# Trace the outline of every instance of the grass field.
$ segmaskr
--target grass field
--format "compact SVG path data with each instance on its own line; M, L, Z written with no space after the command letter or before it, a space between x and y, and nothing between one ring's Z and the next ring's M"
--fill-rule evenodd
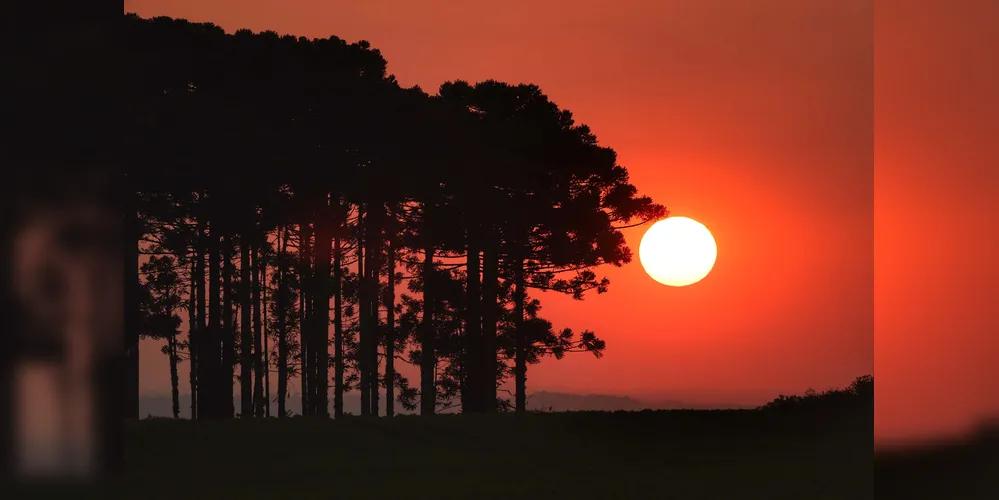
M146 420L129 425L126 436L125 499L432 499L436 500L543 499L857 499L873 498L873 424L870 414L808 415L776 415L752 410L692 411L593 412L435 416L325 421L302 419L213 422Z

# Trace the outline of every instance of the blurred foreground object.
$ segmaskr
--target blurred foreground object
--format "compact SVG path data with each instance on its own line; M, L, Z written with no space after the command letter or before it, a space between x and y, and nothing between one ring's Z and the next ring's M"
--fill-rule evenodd
M124 176L119 168L119 133L111 133L117 91L109 87L110 76L115 52L110 50L113 18L93 3L33 1L9 4L3 67L0 83L10 97L3 104L4 135L0 136L0 166L4 171L0 187L0 261L3 309L0 354L0 430L5 484L0 485L0 498L19 498L8 483L38 487L79 490L79 486L91 484L121 464L121 422L123 310L122 207L116 203Z
M20 189L6 198L3 260L5 315L3 362L3 406L5 474L19 484L70 485L90 484L120 463L120 389L122 381L123 287L120 217L108 200L112 191L110 176L78 172L74 174L44 176L24 175L16 184Z

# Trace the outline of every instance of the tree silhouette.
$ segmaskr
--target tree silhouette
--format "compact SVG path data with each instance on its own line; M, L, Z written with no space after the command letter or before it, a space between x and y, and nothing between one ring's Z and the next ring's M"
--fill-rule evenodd
M184 305L182 280L176 270L176 259L169 256L153 256L139 268L145 279L140 288L140 309L142 321L141 336L167 341L161 350L169 357L173 418L180 418L179 390L179 377L178 366L181 360L181 344L178 338L182 320L177 313Z
M297 379L304 415L327 417L332 377L333 416L343 416L345 392L360 391L363 415L379 415L383 389L386 415L396 414L396 404L428 414L460 404L465 412L489 412L506 406L497 389L513 377L516 410L525 410L527 365L580 350L600 355L605 345L593 332L558 328L537 315L541 304L528 290L556 291L581 299L589 291L605 292L609 282L594 270L605 264L622 265L632 258L619 229L666 216L665 208L638 194L613 152L532 84L447 82L432 96L418 87L404 88L386 70L386 60L366 42L348 43L335 37L313 39L240 30L230 35L210 24L126 15L129 114L127 190L134 195L125 210L130 229L125 262L129 286L139 285L137 241L158 238L186 272L193 418L231 418L234 380L239 380L240 415L269 415L269 370L276 368L278 416L287 416L289 384ZM419 368L418 389L403 374L409 364ZM128 310L137 310L134 292Z

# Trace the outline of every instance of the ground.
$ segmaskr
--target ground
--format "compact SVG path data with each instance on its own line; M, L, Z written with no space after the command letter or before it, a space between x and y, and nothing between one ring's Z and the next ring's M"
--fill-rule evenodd
M873 430L871 414L808 415L777 415L747 410L704 411L591 412L437 416L432 418L410 416L378 419L347 418L341 421L320 421L298 418L285 420L208 422L148 420L130 424L126 434L125 498L160 499L432 499L437 500L542 499L850 499L873 498L872 450Z

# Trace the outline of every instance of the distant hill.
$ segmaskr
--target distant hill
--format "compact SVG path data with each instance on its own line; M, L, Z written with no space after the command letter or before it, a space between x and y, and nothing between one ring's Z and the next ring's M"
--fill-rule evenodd
M664 410L679 409L711 410L720 409L750 409L758 407L756 405L717 403L693 403L674 400L665 400L657 404L653 404L650 409Z
M584 395L542 391L538 391L528 396L528 408L533 410L552 411L615 411L619 410L632 411L639 411L643 409L650 408L650 404L625 396L601 395L594 394Z
M626 396L591 394L584 395L568 393L544 391L537 391L529 396L527 409L547 411L639 411L647 409L656 410L685 409L713 409L750 408L750 406L729 404L714 404L694 403L677 400L666 400L658 401L650 399L638 399Z
M646 409L662 410L671 409L707 409L746 408L746 405L713 404L691 403L677 400L645 401L626 396L591 394L586 395L547 391L538 391L529 395L528 410L551 411L638 411ZM171 399L169 395L142 395L139 403L141 416L166 417L172 416ZM360 414L360 396L355 393L348 393L343 400L345 413ZM182 418L190 417L190 396L183 393L180 397L180 413ZM293 413L299 413L301 406L300 395L295 394L288 397L288 409ZM400 414L415 413L404 410L400 405L396 405L396 412ZM271 415L277 415L277 403L271 402ZM240 402L238 395L234 400L234 408L239 412ZM330 411L332 414L332 400L330 400Z

